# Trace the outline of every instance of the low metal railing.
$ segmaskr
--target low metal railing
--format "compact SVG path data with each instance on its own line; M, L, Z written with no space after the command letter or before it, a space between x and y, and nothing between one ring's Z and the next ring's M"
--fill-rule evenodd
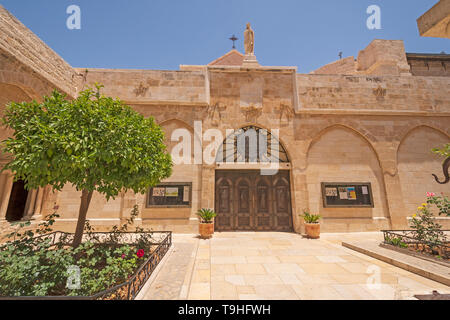
M444 259L450 259L450 241L447 240L450 238L450 230L440 230L443 232L443 236L441 240L427 241L422 241L418 240L418 234L416 230L382 230L384 238L384 243L386 244L398 246L401 244L404 244L405 248L411 249L415 251L434 255L438 255Z
M0 297L1 300L134 300L142 288L150 277L157 266L169 250L172 244L172 231L153 231L149 232L155 241L150 243L150 246L157 246L151 253L149 257L127 281L91 296L52 296ZM74 233L69 233L58 231L36 237L36 239L50 239L50 246L66 245L70 245L74 237ZM83 241L88 239L94 243L109 244L107 240L112 233L106 232L95 232L83 235ZM118 232L122 239L121 243L128 243L144 233L136 232Z

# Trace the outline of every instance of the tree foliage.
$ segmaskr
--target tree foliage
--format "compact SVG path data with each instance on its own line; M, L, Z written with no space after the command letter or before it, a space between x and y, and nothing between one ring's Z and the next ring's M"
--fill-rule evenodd
M49 185L60 191L65 184L70 183L80 190L97 191L109 198L117 196L122 189L130 189L137 193L144 193L149 186L157 184L160 180L170 176L172 164L170 156L165 150L163 130L150 118L145 118L120 101L99 95L99 86L97 92L91 89L84 90L78 98L72 101L66 100L64 95L56 91L42 103L10 103L5 113L4 123L15 131L15 135L4 142L4 151L13 154L14 159L5 166L4 170L9 169L15 173L15 178L24 180L28 189Z
M450 143L446 143L442 148L433 148L432 151L434 153L442 156L446 158L450 157Z
M122 191L132 190L136 193L145 193L148 188L171 175L172 162L163 142L164 134L161 128L155 123L153 118L146 118L118 100L100 94L101 85L96 85L96 89L89 88L81 93L77 99L69 100L62 94L56 91L49 97L44 97L43 103L36 102L10 103L7 107L3 120L4 124L14 130L14 136L3 141L3 152L12 154L13 158L2 170L10 169L15 175L15 180L24 179L27 190L50 185L55 190L60 190L69 183L82 193L77 231L82 233L85 217L93 192L97 191L108 199L114 198Z

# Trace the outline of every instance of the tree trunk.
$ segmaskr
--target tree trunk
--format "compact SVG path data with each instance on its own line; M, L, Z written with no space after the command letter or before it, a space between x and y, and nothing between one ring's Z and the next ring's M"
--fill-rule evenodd
M73 245L74 248L78 247L81 244L82 240L87 213L92 198L93 192L94 191L91 191L83 190L82 193L80 206L78 219L74 238Z

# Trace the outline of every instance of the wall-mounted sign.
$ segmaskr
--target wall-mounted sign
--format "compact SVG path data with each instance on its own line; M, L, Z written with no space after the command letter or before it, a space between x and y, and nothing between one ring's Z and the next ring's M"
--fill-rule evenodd
M177 187L166 187L165 190L165 196L168 197L178 197L179 192L179 188Z
M372 194L371 183L334 183L322 182L321 185L322 190L323 206L324 208L353 207L365 207L372 208L374 207Z
M191 195L192 183L164 183L150 189L147 195L147 200L146 207L164 207L168 208L173 207L191 207Z
M152 192L152 196L157 197L163 197L165 196L165 192L166 188L164 187L157 187L153 188Z

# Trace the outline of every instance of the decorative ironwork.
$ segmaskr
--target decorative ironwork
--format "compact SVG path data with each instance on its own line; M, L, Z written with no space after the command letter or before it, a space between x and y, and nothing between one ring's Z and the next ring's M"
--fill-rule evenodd
M93 300L134 300L151 275L170 248L172 243L172 231L152 231L151 234L153 240L149 246L158 246L152 252L148 259L142 264L130 279L125 282L91 296L56 296L34 297L1 297L0 300ZM57 231L49 234L36 237L36 239L49 239L51 246L62 246L71 245L75 234ZM107 232L95 232L88 235L82 235L85 241L89 236L89 240L95 243L108 244L114 244L107 241L110 237L111 233ZM141 233L139 232L121 232L122 243L128 243L136 240Z
M436 181L440 184L446 184L450 182L450 176L449 172L450 166L450 157L446 159L443 164L443 171L445 179L445 180L441 182L437 176L438 175L432 174Z
M248 126L237 130L225 139L221 147L219 148L216 161L219 163L245 163L251 162L266 163L271 162L288 163L289 159L286 151L279 141L270 131L254 126Z
M450 259L450 242L445 240L441 242L436 243L432 243L424 241L417 241L417 230L382 230L384 238L384 244L392 245L396 245L403 244L404 248L413 250L414 252L423 253L427 255L439 255L442 259L446 260ZM450 230L443 230L446 240L450 234Z

